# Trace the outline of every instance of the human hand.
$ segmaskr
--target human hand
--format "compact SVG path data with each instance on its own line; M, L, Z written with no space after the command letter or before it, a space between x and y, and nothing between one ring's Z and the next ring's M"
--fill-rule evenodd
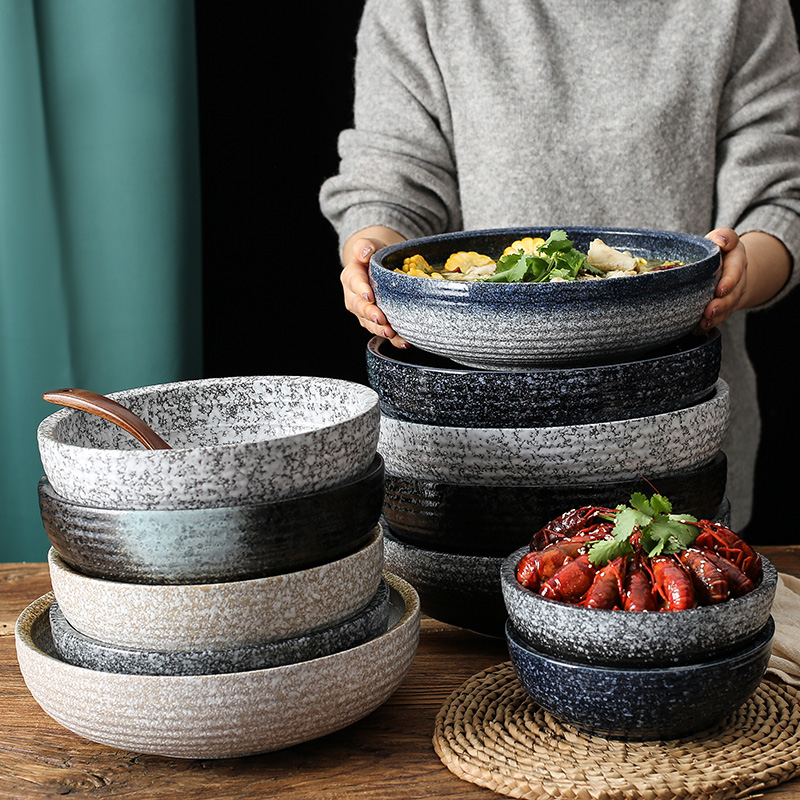
M343 249L343 269L341 275L341 282L343 287L345 307L355 315L361 325L371 333L387 338L397 348L408 348L408 343L393 330L386 317L376 304L368 276L368 270L370 258L374 252L390 243L403 241L403 237L389 229L381 229L376 226L359 232L349 239ZM368 235L373 234L382 238Z
M735 311L743 306L747 288L747 276L748 258L744 245L735 231L729 228L716 228L705 236L718 245L722 253L722 272L715 291L715 296L706 306L699 326L702 330L707 331L718 325L726 319Z

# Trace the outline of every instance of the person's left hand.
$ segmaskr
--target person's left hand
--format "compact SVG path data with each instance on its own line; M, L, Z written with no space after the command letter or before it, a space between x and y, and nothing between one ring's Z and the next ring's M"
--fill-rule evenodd
M715 296L706 306L699 327L706 332L720 324L742 305L747 287L747 270L748 262L746 250L737 233L729 228L716 228L705 236L720 247L722 256L722 272L715 292Z

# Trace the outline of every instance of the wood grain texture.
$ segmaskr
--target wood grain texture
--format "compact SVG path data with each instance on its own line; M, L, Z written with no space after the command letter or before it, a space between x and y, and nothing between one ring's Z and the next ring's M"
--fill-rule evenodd
M434 719L448 695L474 674L508 658L505 642L466 631L423 617L420 648L404 683L382 707L345 730L283 751L244 758L213 760L183 760L140 755L96 744L72 734L45 714L28 692L17 665L13 631L17 617L28 604L51 589L45 564L0 564L0 694L3 710L0 726L0 798L117 798L121 800L174 798L226 800L282 798L289 800L411 800L418 797L439 800L488 800L499 795L454 777L441 763L431 747ZM760 548L781 571L800 576L800 546ZM762 793L772 800L799 800L800 779Z

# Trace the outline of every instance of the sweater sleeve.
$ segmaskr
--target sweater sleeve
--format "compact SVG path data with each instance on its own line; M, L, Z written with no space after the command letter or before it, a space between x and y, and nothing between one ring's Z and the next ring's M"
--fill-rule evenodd
M342 132L339 139L340 172L323 183L319 196L321 211L334 227L342 244L355 232L370 225L385 225L410 238L459 228L461 219L456 171L451 145L452 131L447 97L427 33L428 20L423 4L406 0L367 0L357 38L354 115L353 127Z
M769 304L783 296L800 281L800 255L800 58L791 10L786 0L775 0L766 4L761 0L751 0L741 4L735 48L727 81L723 91L718 122L716 225L733 227L739 234L757 230L773 235L784 243L793 258L792 274L786 286Z

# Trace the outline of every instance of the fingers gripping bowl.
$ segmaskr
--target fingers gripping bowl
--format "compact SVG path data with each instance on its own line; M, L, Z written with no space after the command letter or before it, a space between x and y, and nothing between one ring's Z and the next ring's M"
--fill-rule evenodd
M681 260L683 265L632 277L550 283L504 283L437 280L396 272L406 257L421 253L430 263L443 262L455 251L475 251L496 259L513 240L533 236L547 237L553 228L515 228L451 233L411 240L384 248L372 256L369 273L377 305L383 310L393 328L410 344L468 366L498 369L515 369L564 363L590 363L621 354L641 352L680 338L694 329L715 292L720 262L719 248L708 239L693 235L664 231L612 228L577 227L565 229L576 248L585 252L594 238L601 238L610 246L649 257Z

